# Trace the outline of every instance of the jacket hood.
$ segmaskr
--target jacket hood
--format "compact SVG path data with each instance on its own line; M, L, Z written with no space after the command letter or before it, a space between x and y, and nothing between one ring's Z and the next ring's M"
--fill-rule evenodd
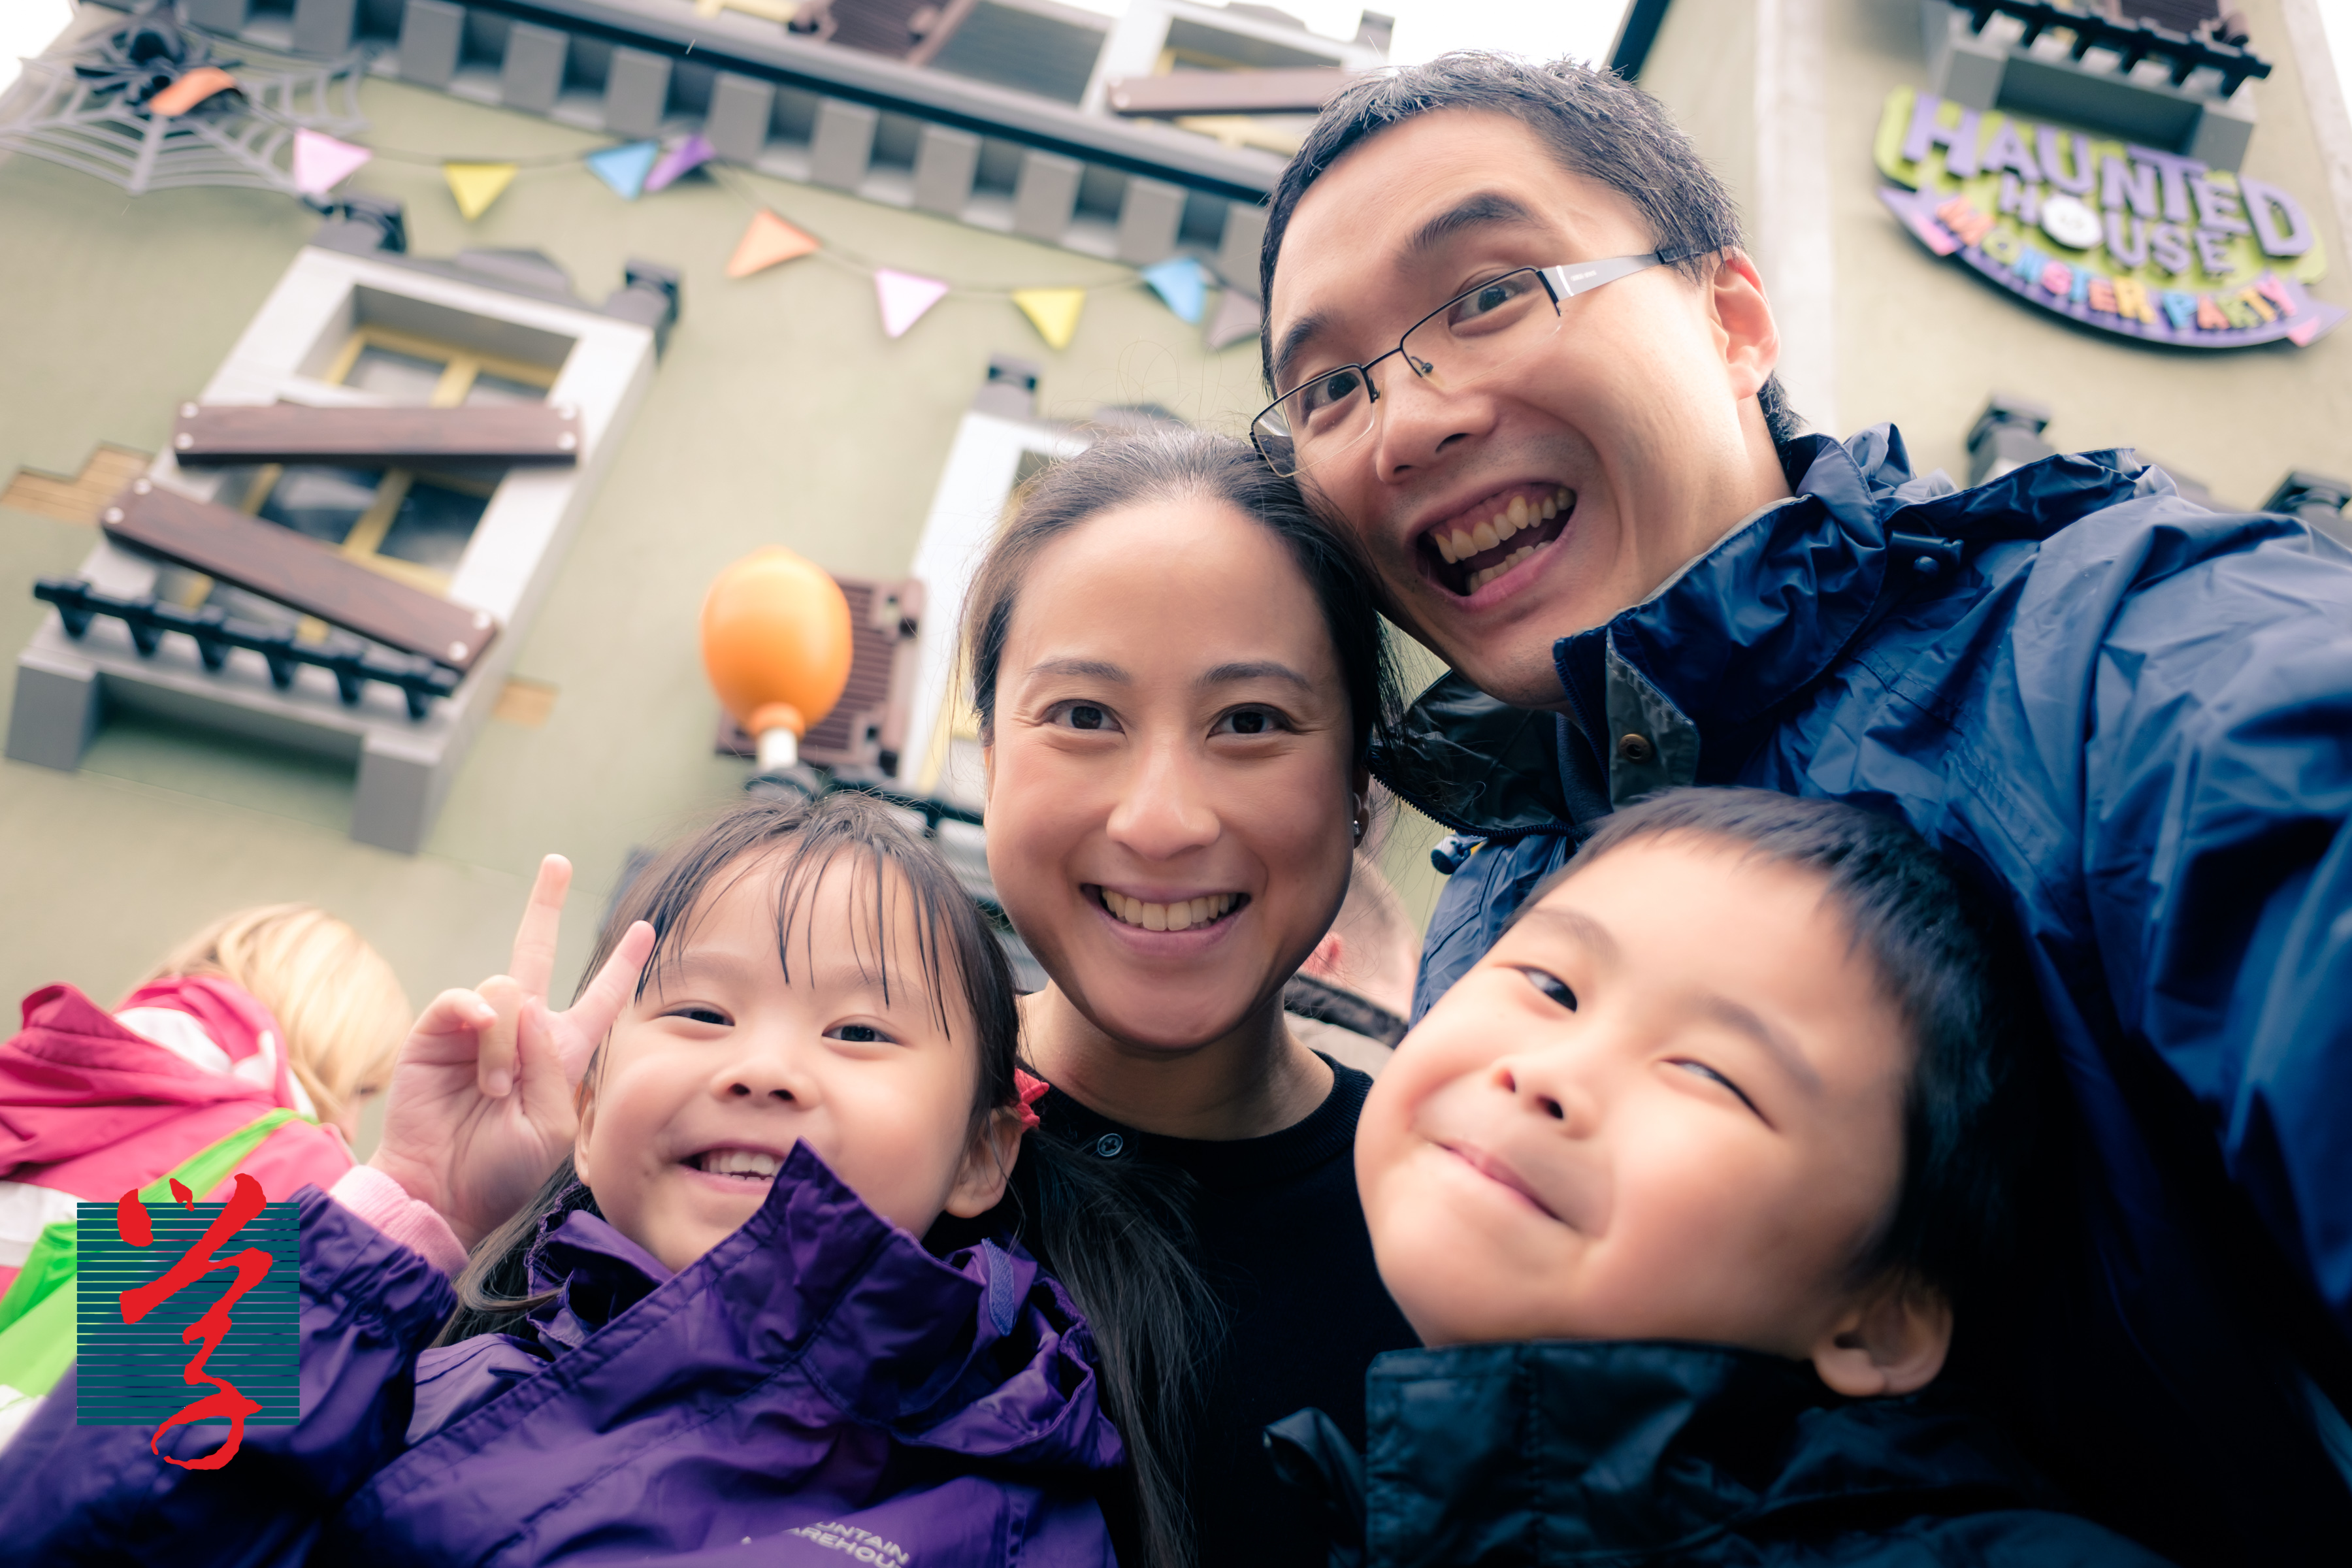
M1367 1383L1370 1448L1352 1478L1343 1439L1296 1416L1269 1430L1280 1463L1311 1486L1319 1479L1344 1540L1351 1514L1381 1563L1560 1562L1683 1550L1780 1515L1857 1506L1879 1521L2053 1504L2053 1495L1996 1434L1933 1394L1850 1403L1830 1393L1807 1364L1758 1352L1684 1343L1552 1342L1392 1352L1376 1360Z
M1823 436L1801 437L1782 450L1793 496L1757 511L1645 600L1601 626L1559 639L1553 653L1565 700L1587 735L1616 733L1622 703L1612 687L1632 688L1654 708L1644 731L1669 715L1704 746L1680 771L1692 777L1727 777L1770 717L1811 686L1901 598L1903 589L1958 569L1964 549L2006 539L2042 538L2067 521L2163 481L2125 451L2053 456L1964 491L1939 472L1915 478L1898 431L1882 424L1842 444ZM1510 707L1450 674L1419 697L1373 763L1375 773L1406 801L1454 830L1506 840L1567 830L1569 816L1559 781L1559 728L1549 712Z
M708 1357L756 1372L795 1363L850 1422L887 1430L900 1443L1014 1463L1102 1471L1123 1462L1121 1444L1100 1409L1090 1334L1067 1296L1023 1250L985 1242L941 1259L866 1206L803 1142L792 1149L758 1213L707 1255L676 1275L593 1211L579 1209L544 1226L530 1265L534 1288L559 1293L532 1315L532 1329L545 1353L560 1356L640 1305L689 1318L644 1340L649 1379L667 1380L677 1370L659 1362Z
M144 987L126 1005L192 1013L232 1062L271 1052L275 1091L232 1072L207 1071L123 1026L75 986L56 984L30 994L23 1003L24 1028L0 1047L0 1179L17 1167L55 1165L141 1138L195 1108L243 1101L255 1118L275 1107L290 1106L280 1049L268 1014L236 988L205 980L180 980Z

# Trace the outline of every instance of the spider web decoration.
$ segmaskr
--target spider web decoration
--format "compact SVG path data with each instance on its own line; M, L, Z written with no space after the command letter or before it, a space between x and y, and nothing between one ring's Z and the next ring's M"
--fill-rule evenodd
M215 59L205 37L178 18L175 5L165 11L142 11L114 31L58 58L26 59L18 110L0 122L0 146L95 175L131 193L197 186L234 186L298 194L290 171L290 145L297 128L347 134L366 125L358 105L358 85L367 59L361 51L324 64L242 47L250 58ZM237 83L178 117L156 116L145 106L155 91L200 64L230 68Z

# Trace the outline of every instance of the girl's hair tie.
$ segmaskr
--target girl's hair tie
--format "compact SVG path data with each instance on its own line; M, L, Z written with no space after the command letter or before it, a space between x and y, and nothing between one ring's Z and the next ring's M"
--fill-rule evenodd
M1048 1083L1016 1068L1013 1074L1019 1101L1017 1111L1024 1133L1036 1129L1040 1124L1040 1117L1033 1108L1034 1102L1051 1088Z

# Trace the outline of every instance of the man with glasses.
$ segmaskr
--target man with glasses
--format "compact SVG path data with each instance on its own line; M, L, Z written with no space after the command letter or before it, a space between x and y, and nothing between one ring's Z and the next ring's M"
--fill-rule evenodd
M1803 433L1773 376L1778 330L1727 194L1652 99L1603 72L1462 55L1356 82L1326 110L1272 196L1261 269L1271 404L1252 437L1364 551L1393 621L1450 665L1377 760L1385 781L1454 832L1414 1005L1418 1015L1485 951L1527 896L1614 806L1675 784L1738 783L1853 800L1901 814L2017 916L2081 1122L2079 1169L2051 1173L2049 1316L2017 1329L2035 1371L2003 1397L2042 1458L2105 1521L2183 1561L2303 1561L2352 1518L2352 559L2287 518L2207 512L2123 451L2050 458L1970 490L1911 472L1899 435L1882 426L1844 443Z

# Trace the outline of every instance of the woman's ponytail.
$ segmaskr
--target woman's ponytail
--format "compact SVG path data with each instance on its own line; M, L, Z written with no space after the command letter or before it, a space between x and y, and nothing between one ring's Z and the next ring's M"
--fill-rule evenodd
M1186 1475L1193 1428L1223 1324L1194 1257L1190 1213L1195 1188L1190 1177L1176 1170L1097 1160L1041 1128L1024 1138L1011 1188L1021 1239L1069 1293L1092 1331L1106 1411L1125 1439L1134 1486L1135 1525L1148 1568L1189 1568L1194 1557Z

